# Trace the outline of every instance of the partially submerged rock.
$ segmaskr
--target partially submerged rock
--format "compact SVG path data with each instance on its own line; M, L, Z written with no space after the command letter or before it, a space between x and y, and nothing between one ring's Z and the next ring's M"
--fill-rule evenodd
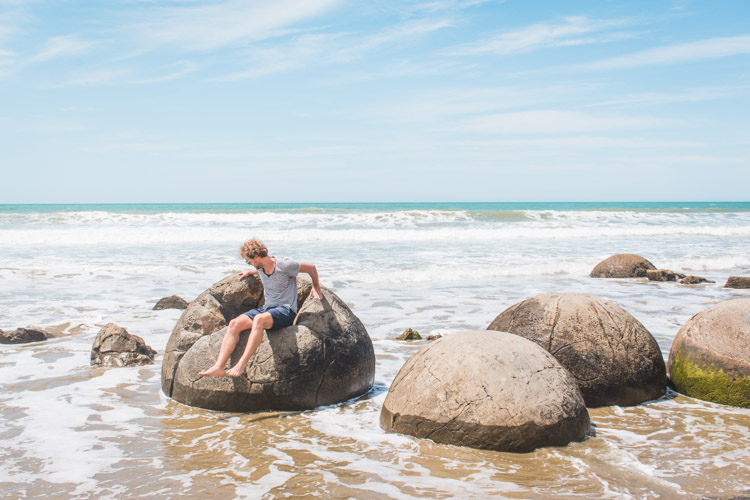
M145 365L153 363L156 351L146 344L141 337L131 334L124 328L110 322L100 330L92 346L90 365L95 366L116 367Z
M176 309L186 309L189 303L184 299L178 296L174 295L173 296L165 297L159 300L153 308L153 310Z
M56 337L40 328L34 327L28 327L26 328L18 328L13 331L6 331L0 330L0 344L20 344L44 341Z
M647 278L651 281L660 281L664 282L669 281L676 281L684 278L687 276L684 274L675 272L670 270L662 269L656 270L648 270L646 273Z
M510 332L533 341L553 355L574 376L588 407L611 405L633 405L662 396L666 391L666 368L658 343L643 325L619 306L605 299L583 294L563 293L540 295L523 301L510 307L495 318L487 329Z
M724 287L727 288L742 289L746 289L750 288L750 277L745 277L733 276L729 277Z
M680 280L680 284L691 285L706 283L716 283L703 277L692 275L690 275Z
M422 338L420 334L416 331L410 328L407 329L396 339L402 341L406 341L421 340Z
M442 336L441 334L436 334L434 335L429 335L427 338L428 341L434 341L443 337Z
M722 302L692 316L679 331L676 336L669 354L669 367L670 377L674 385L679 392L695 398L738 407L750 408L750 298L741 298Z
M626 278L645 277L648 270L655 270L656 268L653 264L643 257L633 254L616 254L597 264L591 272L589 277L598 278Z
M250 276L242 280L235 274L214 284L191 303L177 323L168 342L162 366L162 390L170 397L185 404L214 410L244 412L264 410L303 410L344 401L367 392L374 383L375 359L372 343L364 326L339 297L322 286L324 300L310 299L311 282L298 277L298 314L294 325L266 333L257 351L250 359L244 375L237 377L199 377L198 373L210 367L217 357L228 322L239 314L263 304L263 288L257 276ZM241 335L228 364L234 365L243 351L250 332L245 330Z
M590 428L589 415L575 382L567 371L549 354L532 342L509 333L488 331L467 331L452 334L429 344L406 362L392 383L380 413L380 424L385 430L433 440L437 442L499 451L526 452L545 446L561 446L584 439Z

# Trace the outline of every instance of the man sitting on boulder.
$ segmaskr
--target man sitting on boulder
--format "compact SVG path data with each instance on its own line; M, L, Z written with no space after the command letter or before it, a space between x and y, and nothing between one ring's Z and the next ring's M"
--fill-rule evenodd
M244 243L240 250L240 255L254 268L240 273L241 279L254 274L259 275L264 287L265 305L247 312L230 321L223 339L218 358L213 366L198 375L220 377L226 375L237 377L244 373L249 360L260 344L265 330L274 330L292 325L297 314L297 282L296 277L299 272L309 274L312 280L311 295L321 301L322 296L316 267L311 264L298 262L288 258L278 258L268 255L268 249L260 240L253 239ZM237 364L225 373L225 365L234 350L241 331L251 330L245 349Z

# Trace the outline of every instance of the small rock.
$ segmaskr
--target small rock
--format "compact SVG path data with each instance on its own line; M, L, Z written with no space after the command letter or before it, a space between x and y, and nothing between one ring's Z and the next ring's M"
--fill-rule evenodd
M686 277L684 274L674 272L669 270L663 269L659 269L657 270L648 270L646 273L647 278L651 281L677 281L678 279L682 279Z
M643 257L633 254L618 254L612 256L597 264L590 274L591 278L626 278L645 277L648 270L655 270L656 268L653 264Z
M186 309L189 303L184 299L178 296L174 295L173 296L165 297L159 300L152 310L177 309Z
M409 328L401 334L396 340L406 341L421 340L422 338L420 334L416 331L410 328Z
M0 344L19 344L45 341L56 336L36 327L29 327L25 328L18 328L13 332L0 330Z
M131 334L125 329L113 323L109 323L100 330L93 344L91 352L91 366L111 366L115 367L144 365L153 363L156 351L146 344L142 338Z
M699 276L690 275L680 280L681 284L691 285L705 283L715 283L715 282Z
M437 334L435 335L431 335L427 337L427 340L430 341L434 341L443 337L442 336L441 334Z
M733 276L728 278L728 280L724 287L727 288L742 289L746 289L750 288L750 277L743 277Z

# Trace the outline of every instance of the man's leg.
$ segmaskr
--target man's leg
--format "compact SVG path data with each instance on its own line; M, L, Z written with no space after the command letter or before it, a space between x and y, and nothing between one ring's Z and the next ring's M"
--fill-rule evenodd
M227 375L234 377L241 376L244 372L251 356L255 353L262 340L265 329L271 329L273 326L273 318L269 312L264 312L254 317L251 332L247 342L245 350L236 365L227 371Z
M212 376L221 377L225 375L225 365L234 350L241 332L250 329L254 326L255 320L250 319L247 315L243 314L230 321L224 336L220 350L219 356L213 366L204 372L199 373L199 376Z

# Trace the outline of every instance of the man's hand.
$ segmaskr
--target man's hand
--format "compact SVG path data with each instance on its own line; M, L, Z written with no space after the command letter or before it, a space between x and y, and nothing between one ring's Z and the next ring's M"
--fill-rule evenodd
M319 286L317 287L313 286L311 290L311 293L316 299L321 300L323 299L322 292Z
M242 272L239 273L240 277L240 279L243 279L247 277L258 273L259 272L255 269L250 269L252 270L249 270Z

